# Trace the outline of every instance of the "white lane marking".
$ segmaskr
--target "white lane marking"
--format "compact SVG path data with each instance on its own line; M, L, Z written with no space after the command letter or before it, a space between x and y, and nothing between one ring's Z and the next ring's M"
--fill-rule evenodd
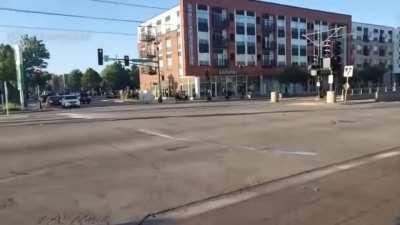
M165 134L155 131L144 129L137 129L138 133L139 132L153 136L155 136L171 140L180 141L185 141L188 139L178 138Z
M279 154L297 155L308 156L316 156L320 154L314 152L298 151L282 150L273 150L270 152L273 152Z
M66 116L73 119L91 119L95 118L94 116L86 114L70 113L61 113L58 115L65 116Z
M400 150L394 150L389 152L374 155L367 158L355 160L351 162L335 165L322 169L302 174L262 185L253 187L246 190L230 193L198 203L175 209L171 211L157 215L157 219L163 218L176 220L185 219L200 215L210 211L218 209L242 202L251 199L296 185L309 182L323 177L346 170L364 165L384 159L395 157L400 155Z
M75 113L60 113L57 115L65 116L74 119L91 119L106 118L109 116L105 114L91 114Z

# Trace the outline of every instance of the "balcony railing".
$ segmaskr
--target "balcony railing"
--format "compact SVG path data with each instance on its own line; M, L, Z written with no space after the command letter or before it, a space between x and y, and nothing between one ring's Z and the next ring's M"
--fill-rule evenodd
M146 58L151 59L156 57L156 52L152 50L147 50L143 51L140 51L140 58Z
M142 74L155 75L157 74L157 70L155 68L147 66L143 67L141 67L141 72Z
M214 36L213 39L213 47L216 48L226 48L228 47L228 43L229 43L227 38L225 37L218 36Z
M156 36L154 34L150 33L142 33L140 37L140 41L143 42L152 42L156 40Z
M229 21L227 17L219 14L213 14L212 17L212 26L214 30L221 30L227 28L229 25Z
M269 41L263 44L263 50L271 51L276 50L277 46L276 47L276 42L274 41Z
M264 57L261 62L262 66L265 68L271 68L276 67L276 60L272 58L269 58L269 56L264 56Z
M227 59L214 59L213 62L213 66L220 68L224 68L229 67L229 60Z
M276 23L272 21L268 21L266 22L264 21L263 25L262 23L262 28L263 34L267 34L272 33L276 31Z

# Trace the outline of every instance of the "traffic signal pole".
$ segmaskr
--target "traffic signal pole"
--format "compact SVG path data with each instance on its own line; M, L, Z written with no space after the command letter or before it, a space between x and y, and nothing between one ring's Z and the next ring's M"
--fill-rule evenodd
M154 43L158 46L155 46L156 50L157 58L157 62L158 78L158 82L159 92L158 103L160 103L160 105L163 101L162 93L161 78L161 73L160 62L159 49L158 42Z

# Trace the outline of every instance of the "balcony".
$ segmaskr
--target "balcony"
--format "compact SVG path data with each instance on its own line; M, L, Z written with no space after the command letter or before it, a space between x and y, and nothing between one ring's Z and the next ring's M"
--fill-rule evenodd
M214 30L223 30L229 27L229 21L227 17L226 16L222 16L222 14L212 14L212 26Z
M370 42L370 40L368 35L364 35L362 38L363 42Z
M144 51L140 51L140 55L139 53L140 58L144 58L149 59L155 58L157 56L155 51L151 50L146 50Z
M276 30L276 23L274 22L264 22L266 23L262 24L262 31L264 35L268 35L275 32Z
M212 43L214 48L218 48L219 49L223 48L223 49L228 47L228 43L229 43L227 38L222 36L216 35L218 36L213 36L213 38Z
M267 56L268 57L265 57L263 58L261 64L262 62L262 67L267 68L271 68L276 67L276 60L272 59Z
M212 61L212 65L215 67L220 68L225 68L229 67L229 60L227 59L215 59Z
M155 68L147 66L143 67L141 67L141 74L154 75L158 74L157 73L157 70Z
M142 33L140 36L140 41L143 42L154 42L156 40L156 36L154 34L150 33Z
M263 43L263 50L269 51L273 51L276 50L276 42L274 41L269 41L265 43Z

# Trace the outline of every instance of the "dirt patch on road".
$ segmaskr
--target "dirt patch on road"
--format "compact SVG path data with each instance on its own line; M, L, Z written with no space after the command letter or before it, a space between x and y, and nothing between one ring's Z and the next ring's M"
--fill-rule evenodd
M15 206L17 204L13 198L7 198L5 199L0 199L0 210L4 210L13 207L11 206Z
M106 216L96 215L92 213L86 212L87 213L81 212L76 212L68 213L64 212L62 213L58 213L51 215L47 215L42 217L38 220L37 225L110 225L110 216Z

